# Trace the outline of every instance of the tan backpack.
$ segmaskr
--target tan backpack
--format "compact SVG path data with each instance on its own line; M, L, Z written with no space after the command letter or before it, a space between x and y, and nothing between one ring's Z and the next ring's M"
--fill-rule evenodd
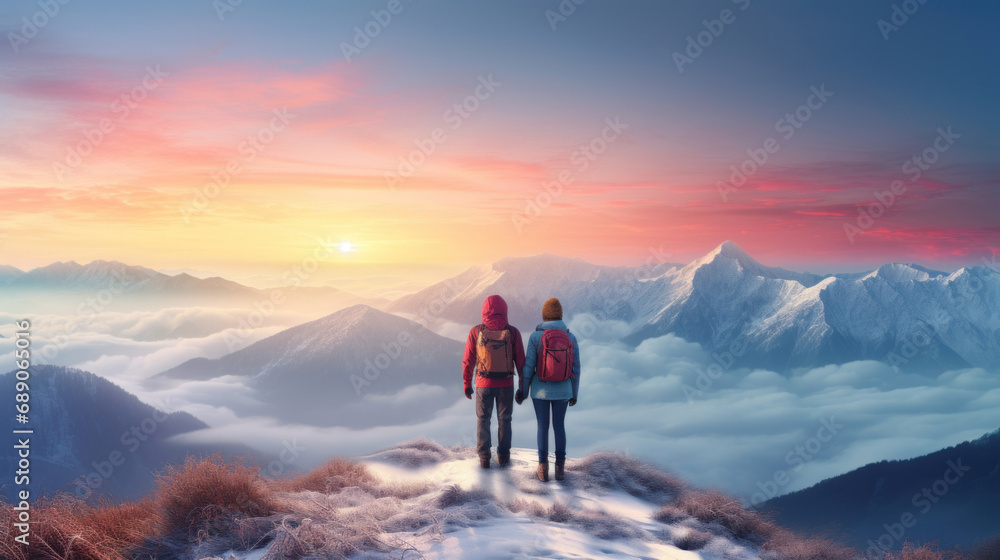
M513 345L511 333L509 329L494 331L481 324L479 330L477 345L477 375L487 378L496 379L502 379L514 376Z

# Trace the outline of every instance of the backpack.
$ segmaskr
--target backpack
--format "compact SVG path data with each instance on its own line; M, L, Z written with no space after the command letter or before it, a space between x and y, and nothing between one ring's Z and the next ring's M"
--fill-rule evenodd
M549 382L561 382L573 378L573 343L567 331L551 328L543 331L537 362L537 376L540 381Z
M513 345L512 336L510 330L506 328L497 331L489 329L481 323L477 340L477 375L487 378L496 379L502 379L514 376Z

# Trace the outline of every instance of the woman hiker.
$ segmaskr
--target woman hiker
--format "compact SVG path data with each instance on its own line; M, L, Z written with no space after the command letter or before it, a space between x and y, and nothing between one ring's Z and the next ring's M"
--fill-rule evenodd
M555 438L555 480L564 480L566 448L565 417L568 406L574 406L577 402L581 367L578 342L562 319L562 307L558 298L549 298L542 307L542 321L530 335L525 355L524 371L525 389L530 392L536 415L538 429L537 442L539 457L537 476L543 483L549 480L548 456L548 438L550 418ZM525 391L519 390L515 396L519 405L526 396Z

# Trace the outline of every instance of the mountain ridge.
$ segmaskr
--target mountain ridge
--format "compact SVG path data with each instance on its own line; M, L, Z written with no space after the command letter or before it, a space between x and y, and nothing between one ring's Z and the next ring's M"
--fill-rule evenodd
M208 428L207 424L186 412L179 411L168 413L149 405L111 381L84 370L47 365L33 365L31 371L31 407L29 428L35 427L42 435L32 436L31 459L31 481L28 487L36 498L63 489L83 498L97 497L130 498L144 494L152 488L155 472L166 465L183 462L188 453L205 456L218 452L255 459L264 458L263 454L242 445L205 446L174 441L172 437ZM3 383L0 387L0 395L13 418L14 383ZM14 473L16 455L3 453L0 457L0 466ZM6 484L2 494L9 499L16 487ZM3 442L14 445L13 435L7 434ZM0 379L7 379L13 372L0 373Z
M994 506L1000 491L1000 428L977 438L909 459L877 461L817 483L807 488L767 500L759 506L760 510L772 516L778 523L800 532L818 534L833 531L848 538L853 546L866 549L881 538L886 541L884 524L897 524L903 514L910 513L918 522L904 528L906 539L919 542L939 541L942 546L971 546L994 536L1000 526L1000 511ZM826 507L815 507L820 502Z
M572 259L573 266L555 273L547 270L554 258L550 254L518 258L516 266L482 265L390 303L384 309L413 319L438 330L448 323L473 324L479 321L481 303L487 295L500 294L508 301L510 323L529 331L541 320L540 307L547 297L559 297L568 318L588 314L592 319L587 328L599 329L603 320L626 322L627 334L622 340L633 347L646 339L672 333L712 350L736 345L749 349L736 365L768 368L791 374L791 370L859 360L879 360L916 373L968 367L1000 366L1000 340L992 334L1000 320L1000 277L995 270L979 266L962 268L950 274L915 265L892 262L865 273L816 275L763 265L730 240L688 264L657 263L652 267L609 267ZM928 330L933 325L933 336L913 355L908 345Z
M285 421L327 426L370 427L404 419L427 418L440 408L452 403L460 388L461 343L441 336L412 321L361 303L289 328L216 359L194 358L154 376L154 384L206 381L224 376L242 377L255 392L258 403L244 403L238 411L245 415L271 414ZM368 398L394 394L414 384L422 389L425 398L409 410L384 410L375 415Z

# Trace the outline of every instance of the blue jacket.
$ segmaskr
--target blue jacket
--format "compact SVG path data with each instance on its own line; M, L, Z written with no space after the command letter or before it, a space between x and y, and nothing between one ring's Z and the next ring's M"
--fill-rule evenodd
M526 387L532 399L549 400L564 400L578 397L581 366L579 346L575 337L562 320L542 322L531 334L525 351L524 376ZM573 345L573 363L572 368L573 378L562 382L544 382L537 379L536 365L543 331L552 328L560 329L568 333Z

